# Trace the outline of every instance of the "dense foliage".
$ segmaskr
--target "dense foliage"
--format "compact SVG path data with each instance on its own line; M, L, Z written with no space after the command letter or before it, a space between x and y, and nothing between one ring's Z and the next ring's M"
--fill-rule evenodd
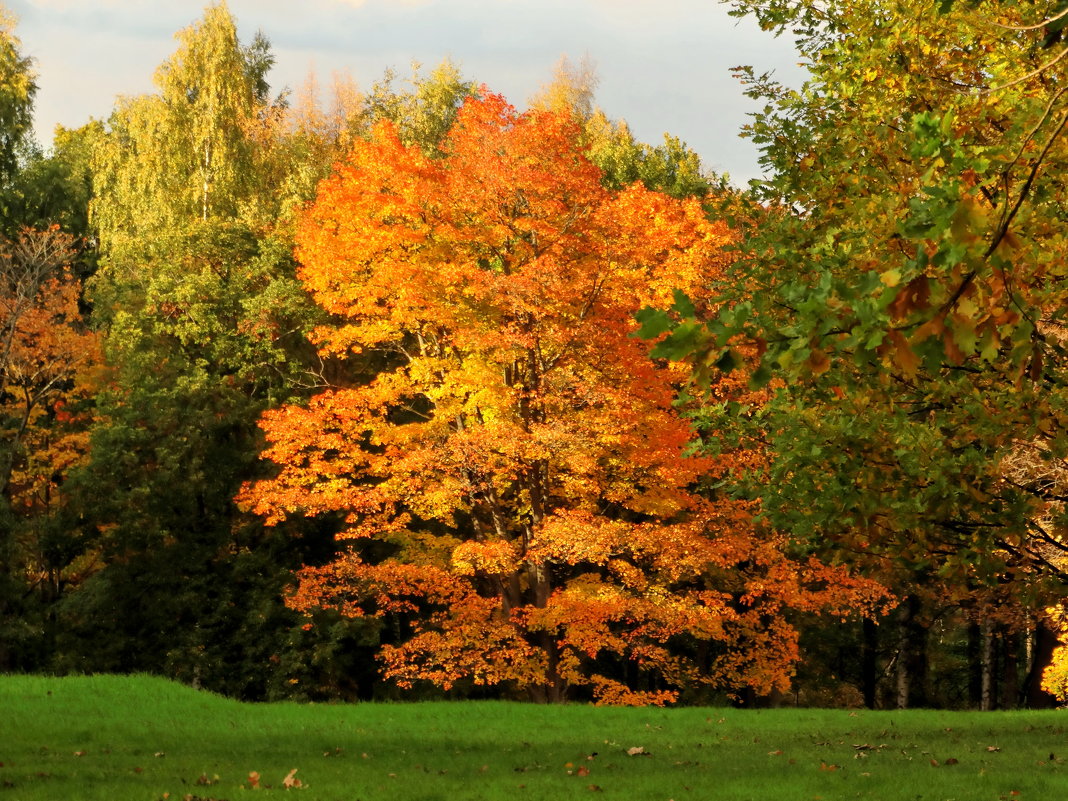
M747 131L760 148L769 179L755 186L742 255L735 265L736 284L747 287L707 326L685 324L661 347L664 355L700 352L700 362L736 363L736 343L748 342L762 353L757 381L786 380L759 424L775 458L758 486L768 521L821 552L856 565L894 589L906 601L899 608L898 702L927 703L928 670L923 660L931 630L950 619L981 630L983 677L972 701L990 705L991 638L999 639L1006 677L1017 675L1019 631L1048 650L1065 581L1065 409L1064 288L1059 257L1064 235L1064 71L1058 11L1044 3L774 2L739 0L734 8L774 30L792 32L809 71L808 82L795 91L749 69L740 72L750 94L766 103ZM1039 680L1046 650L1026 677L1031 702L1040 702ZM1016 677L1003 690L1015 704Z
M696 200L681 202L636 184L618 193L602 187L600 170L582 155L579 126L565 113L516 111L486 91L464 105L433 158L402 144L393 126L380 126L322 186L298 233L299 274L317 302L338 320L313 334L324 355L379 353L388 366L371 381L317 395L307 406L286 406L265 415L269 457L283 468L277 478L249 487L243 499L274 523L298 515L344 514L343 539L354 544L337 562L302 571L295 608L334 607L349 615L404 616L407 634L384 651L386 674L406 684L425 678L447 688L465 678L477 685L513 684L538 698L563 699L573 689L611 703L661 703L699 681L766 692L786 686L796 642L784 608L847 610L864 591L846 576L813 563L794 564L750 525L751 504L694 493L698 481L723 473L731 460L688 457L689 426L673 406L679 366L653 363L635 332L634 314L643 304L669 302L673 286L700 296L717 280L730 235L723 224L709 224ZM704 660L686 659L679 650L708 640L717 645Z
M738 76L762 107L744 133L759 147L766 176L743 193L702 170L697 155L672 136L650 146L595 106L593 69L565 61L523 113L446 63L403 84L391 70L365 94L340 77L325 108L314 76L294 98L270 88L271 46L261 35L244 45L225 5L210 5L155 74L156 92L121 100L106 120L59 131L46 152L29 135L36 78L6 15L0 22L0 669L152 671L244 697L336 698L416 691L649 704L725 697L877 705L1038 705L1067 692L1068 647L1058 648L1068 574L1068 357L1063 270L1068 112L1064 11L1043 3L894 0L733 0L734 12L794 38L809 78L795 89L747 67Z

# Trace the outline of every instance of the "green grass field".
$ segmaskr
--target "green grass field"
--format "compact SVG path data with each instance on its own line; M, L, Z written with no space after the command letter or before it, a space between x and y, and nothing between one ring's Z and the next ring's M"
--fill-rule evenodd
M996 801L1052 801L1068 797L1068 712L981 713L832 711L828 710L640 709L541 706L491 702L345 705L242 704L155 678L106 676L74 678L7 676L0 679L0 801L133 801L291 798L296 801L417 801L603 799L805 801L842 799Z

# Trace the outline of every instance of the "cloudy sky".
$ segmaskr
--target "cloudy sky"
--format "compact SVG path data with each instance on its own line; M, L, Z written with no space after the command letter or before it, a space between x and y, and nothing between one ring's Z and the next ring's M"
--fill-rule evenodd
M244 42L260 28L271 41L277 61L270 80L275 88L302 86L310 69L327 85L334 70L348 70L362 87L368 88L390 66L405 76L413 59L431 68L449 56L468 79L484 83L520 107L549 77L561 54L577 62L588 55L601 78L596 100L610 117L626 119L639 139L657 144L665 131L680 137L700 153L707 167L730 174L738 185L758 175L755 148L736 134L754 108L728 70L738 64L751 64L795 85L801 78L790 43L772 38L747 21L736 21L717 0L228 0ZM199 18L207 0L1 0L19 19L17 30L25 53L36 59L39 88L36 105L38 138L47 145L56 123L77 127L92 117L107 118L117 96L152 91L151 74L175 49L174 33Z

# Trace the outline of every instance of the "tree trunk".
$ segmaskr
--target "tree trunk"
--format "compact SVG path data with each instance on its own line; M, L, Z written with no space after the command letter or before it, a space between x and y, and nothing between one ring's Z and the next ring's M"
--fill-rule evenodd
M865 708L872 709L876 708L877 688L877 664L879 641L879 629L877 623L873 620L866 618L862 622L863 630L863 645L861 671L861 682Z
M925 708L930 705L929 691L929 662L928 653L929 649L930 629L921 616L922 607L918 598L910 599L911 611L908 627L909 632L908 667L910 678L909 708Z
M990 621L984 621L982 625L981 682L981 691L980 710L987 711L994 709L995 703L993 676L994 670L994 647L993 628Z
M1001 688L999 709L1016 709L1019 705L1019 678L1018 671L1019 633L1003 628L1000 634L1001 650Z
M897 708L902 709L926 706L928 702L927 692L928 676L928 659L927 655L929 631L921 616L922 604L917 596L909 596L899 608L899 648L896 678L897 700Z
M968 690L969 704L971 708L977 709L981 707L982 699L983 676L982 665L983 641L981 626L973 622L968 625L967 633L968 637L966 652L966 659L969 673Z
M1039 620L1035 630L1033 658L1025 683L1025 696L1027 707L1034 709L1047 709L1056 707L1058 703L1056 698L1042 689L1041 684L1042 676L1047 666L1051 663L1054 651L1059 643L1058 635L1045 620Z
M896 662L895 687L896 691L896 709L907 709L909 705L910 694L909 657L909 617L911 613L908 600L899 607L898 638L898 650Z

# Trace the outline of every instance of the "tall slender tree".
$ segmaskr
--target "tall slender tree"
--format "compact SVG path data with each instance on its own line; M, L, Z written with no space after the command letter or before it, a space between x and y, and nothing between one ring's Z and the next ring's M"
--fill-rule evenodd
M243 46L225 4L208 6L202 19L178 34L178 50L155 74L158 93L121 101L94 149L92 219L100 234L101 266L89 285L95 322L103 334L110 381L98 394L91 462L77 479L107 565L67 610L66 664L110 670L152 669L234 693L263 697L292 620L279 603L288 568L300 562L298 541L266 538L255 520L240 514L231 500L242 480L254 474L258 434L254 420L267 405L295 396L320 379L303 335L318 315L295 278L291 236L284 213L292 186L278 162L279 104L270 98L265 73L272 61L265 39ZM145 587L156 587L157 604L140 603Z

